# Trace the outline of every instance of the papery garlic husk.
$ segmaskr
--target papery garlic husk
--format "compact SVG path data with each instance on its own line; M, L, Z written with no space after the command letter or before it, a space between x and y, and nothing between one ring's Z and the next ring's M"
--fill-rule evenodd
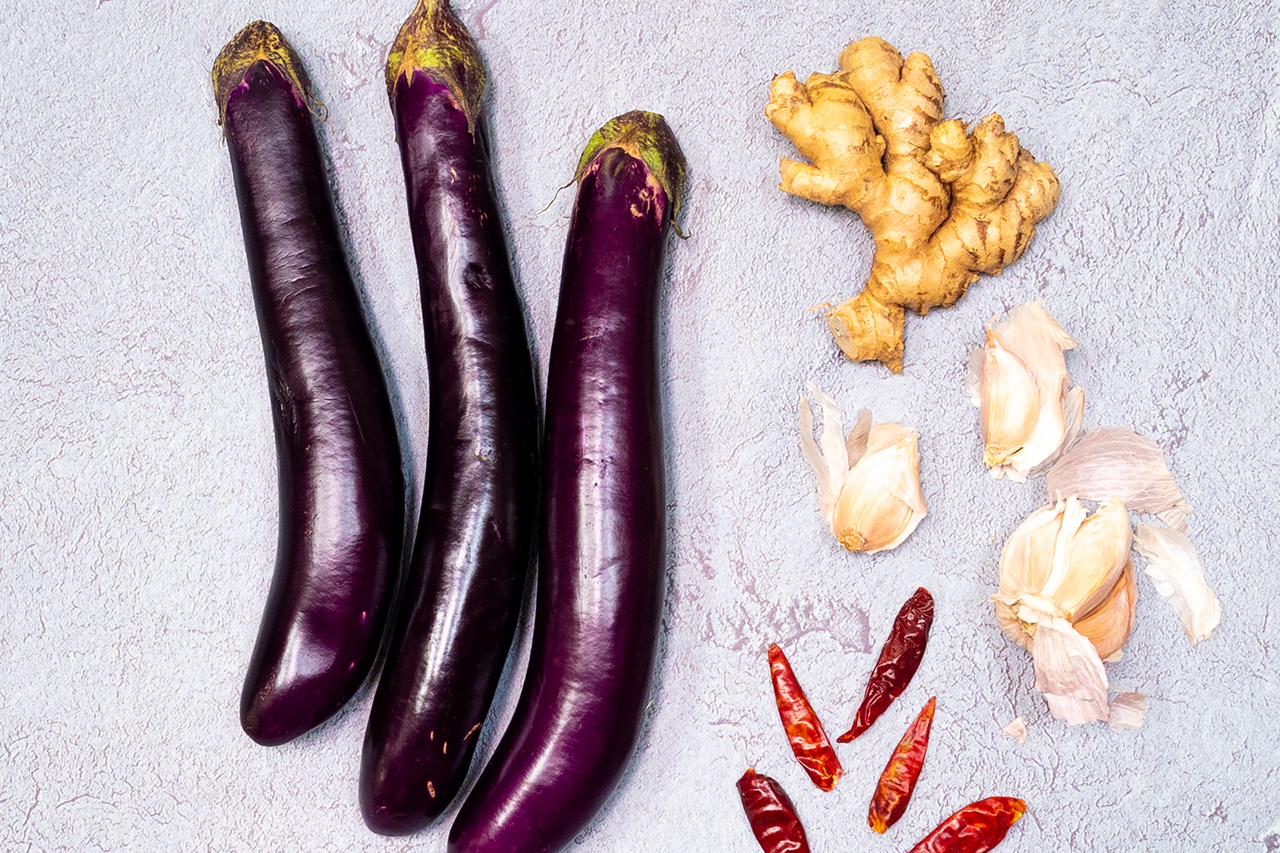
M813 414L807 399L802 396L799 403L802 449L815 474L823 516L836 539L849 550L871 553L895 548L912 533L927 513L919 478L918 433L897 423L871 424L871 414L865 409L848 437L844 437L839 407L831 397L810 386L822 409L823 427L819 442L813 439Z
M1098 427L1089 430L1081 440L1058 460L1047 473L1047 483L1050 495L1075 495L1084 500L1102 500L1113 497L1121 499L1131 511L1155 515L1171 527L1185 534L1191 509L1178 489L1159 446L1153 439L1137 434L1131 428L1113 427Z
M1127 731L1134 730L1140 727L1145 713L1146 703L1146 698L1144 694L1137 692L1127 692L1119 695L1111 702L1108 724L1113 731Z
M1053 716L1065 720L1072 725L1107 720L1109 715L1108 684L1102 662L1093 645L1061 617L1041 614L1032 642L1032 653L1036 679L1035 686L1044 696Z
M1025 744L1028 734L1027 726L1023 718L1019 716L1001 730L1002 735L1015 739L1019 745Z
M1171 603L1177 613L1185 633L1192 644L1208 638L1221 620L1221 608L1214 594L1205 581L1202 569L1191 542L1184 534L1173 529L1142 524L1137 529L1134 548L1148 561L1144 572L1153 582L1159 594Z
M1077 345L1037 301L1012 308L1004 318L991 318L984 346L971 357L966 386L972 401L979 407L984 450L983 459L994 477L1023 482L1042 473L1077 435L1083 414L1083 390L1071 387L1063 353Z

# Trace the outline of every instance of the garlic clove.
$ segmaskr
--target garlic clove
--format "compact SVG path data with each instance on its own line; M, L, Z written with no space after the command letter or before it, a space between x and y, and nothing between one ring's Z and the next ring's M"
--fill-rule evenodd
M992 600L997 622L1005 636L1027 651L1031 651L1033 635L1029 625L1021 621L1018 617L1015 605L1008 603L993 596Z
M1039 390L1032 374L1020 359L1006 349L995 332L988 330L983 353L981 380L980 416L984 446L983 463L989 467L1001 465L1011 455L1020 449L1034 430L1039 414Z
M1064 351L1077 345L1037 301L1012 308L1005 319L994 323L992 329L1006 348L1024 364L1035 381L1038 391L1038 415L1034 428L1020 448L1004 461L1005 476L1016 482L1025 482L1030 474L1061 451L1067 434L1068 423L1064 406L1070 382L1063 355Z
M1052 572L1055 543L1061 530L1064 512L1063 503L1036 511L1018 527L1010 537L1002 553L1000 567L1001 591L1015 595L1024 593L1040 593Z
M1103 662L1116 660L1135 625L1137 593L1132 559L1126 562L1119 581L1113 585L1109 594L1099 605L1073 623L1073 627L1093 644Z
M1117 499L1103 503L1094 514L1082 521L1071 540L1068 560L1069 568L1055 589L1043 588L1042 594L1055 600L1069 621L1074 621L1076 617L1090 612L1104 600L1115 586L1128 561L1132 534L1128 514L1123 503Z
M1180 619L1184 632L1192 644L1208 638L1221 621L1221 609L1219 603L1204 579L1203 571L1192 544L1185 534L1173 529L1144 524L1139 524L1134 542L1135 548L1148 562L1144 572L1153 582L1158 593L1170 602Z
M840 410L833 398L810 386L822 409L823 427L819 440L815 441L813 412L806 398L800 397L799 408L802 452L815 474L823 518L839 541L851 550L872 552L894 548L908 537L927 513L919 480L918 436L915 431L896 423L872 425L870 412L864 409L847 439L843 436Z
M1108 719L1109 713L1107 680L1101 659L1091 642L1078 632L1063 617L1053 616L1038 621L1033 641L1032 652L1036 678L1036 688L1042 692L1053 716L1074 725Z
M1191 509L1176 486L1158 444L1150 438L1136 434L1131 428L1103 428L1090 429L1080 441L1060 458L1048 472L1047 481L1050 495L1075 495L1086 500L1101 501L1119 497L1132 512L1156 515L1181 532L1185 532L1186 518Z
M871 428L866 453L845 477L836 500L831 527L838 540L849 550L871 553L894 548L908 537L927 513L919 481L919 463L916 432L898 424L877 424Z

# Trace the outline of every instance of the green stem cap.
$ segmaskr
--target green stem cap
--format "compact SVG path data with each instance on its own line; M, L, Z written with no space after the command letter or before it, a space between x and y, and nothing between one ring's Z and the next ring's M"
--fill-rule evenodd
M475 41L452 9L449 0L420 0L391 45L386 65L386 82L389 96L394 103L395 86L402 75L408 86L414 70L421 70L447 86L467 118L469 127L473 130L479 113L486 80L486 73Z
M643 162L672 201L671 220L675 221L683 200L687 175L687 163L673 134L662 115L636 110L613 118L593 134L584 150L573 179L579 183L586 172L602 153L611 148L620 148Z
M248 69L259 60L270 62L291 82L300 101L315 113L324 106L313 97L310 81L300 58L275 25L259 20L246 25L223 47L214 62L212 76L216 102L219 110L219 126L225 122L227 103L231 93L240 83Z

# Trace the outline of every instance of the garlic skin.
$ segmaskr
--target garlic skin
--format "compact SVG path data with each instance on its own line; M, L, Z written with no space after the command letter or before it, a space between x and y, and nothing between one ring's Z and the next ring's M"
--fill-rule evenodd
M1108 685L1103 664L1093 645L1061 617L1041 614L1032 642L1032 653L1036 679L1035 685L1044 695L1053 716L1074 725L1107 720L1109 716Z
M1077 499L1072 497L1036 511L1013 532L1002 554L1000 587L991 598L1000 627L1008 637L1032 653L1037 687L1044 693L1052 715L1076 724L1108 719L1107 682L1102 659L1118 656L1133 627L1136 597L1130 551L1132 533L1124 504L1119 500L1105 501L1091 517Z
M1131 731L1140 727L1145 713L1146 705L1146 698L1144 694L1137 692L1127 692L1119 695L1112 701L1108 723L1109 727L1114 731Z
M1191 508L1178 489L1159 446L1153 439L1135 433L1132 429L1117 427L1097 427L1089 430L1081 440L1058 460L1048 472L1047 481L1050 495L1075 495L1086 500L1101 500L1117 496L1134 512L1155 515L1175 530L1185 533Z
M1015 739L1019 745L1025 744L1028 734L1027 726L1023 718L1018 716L1000 731L1005 736Z
M1045 310L1039 300L1012 308L1003 318L993 317L989 324L984 346L973 353L965 386L973 404L979 407L984 450L982 459L993 477L1021 482L1043 473L1078 434L1083 414L1084 392L1071 386L1063 352L1078 345Z
M821 510L826 523L839 542L850 550L872 553L895 548L911 534L927 513L919 478L918 433L897 423L872 424L870 411L863 410L852 432L845 438L839 407L832 398L810 385L810 390L818 401L823 414L822 434L817 442L813 436L813 414L807 399L801 395L799 405L802 452L815 473Z
M1135 549L1148 561L1144 572L1153 582L1158 593L1174 607L1187 637L1193 645L1209 637L1221 620L1221 608L1215 596L1205 581L1202 569L1191 542L1184 534L1174 529L1140 523L1135 539Z

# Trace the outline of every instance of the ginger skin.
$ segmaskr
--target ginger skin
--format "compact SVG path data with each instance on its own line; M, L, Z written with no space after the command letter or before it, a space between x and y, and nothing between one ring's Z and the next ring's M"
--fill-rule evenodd
M871 37L849 44L839 56L840 71L831 75L813 74L802 85L790 71L774 79L766 115L810 163L782 159L780 190L827 205L843 205L857 213L876 241L871 273L862 291L827 313L827 324L840 347L853 361L878 360L897 373L902 371L904 308L924 315L931 308L952 306L982 273L997 274L1022 255L1035 233L1035 226L1053 211L1059 196L1059 182L1050 165L1036 160L993 112L967 133L959 120L942 121L944 91L927 54L913 52L904 62L898 50L880 38Z

